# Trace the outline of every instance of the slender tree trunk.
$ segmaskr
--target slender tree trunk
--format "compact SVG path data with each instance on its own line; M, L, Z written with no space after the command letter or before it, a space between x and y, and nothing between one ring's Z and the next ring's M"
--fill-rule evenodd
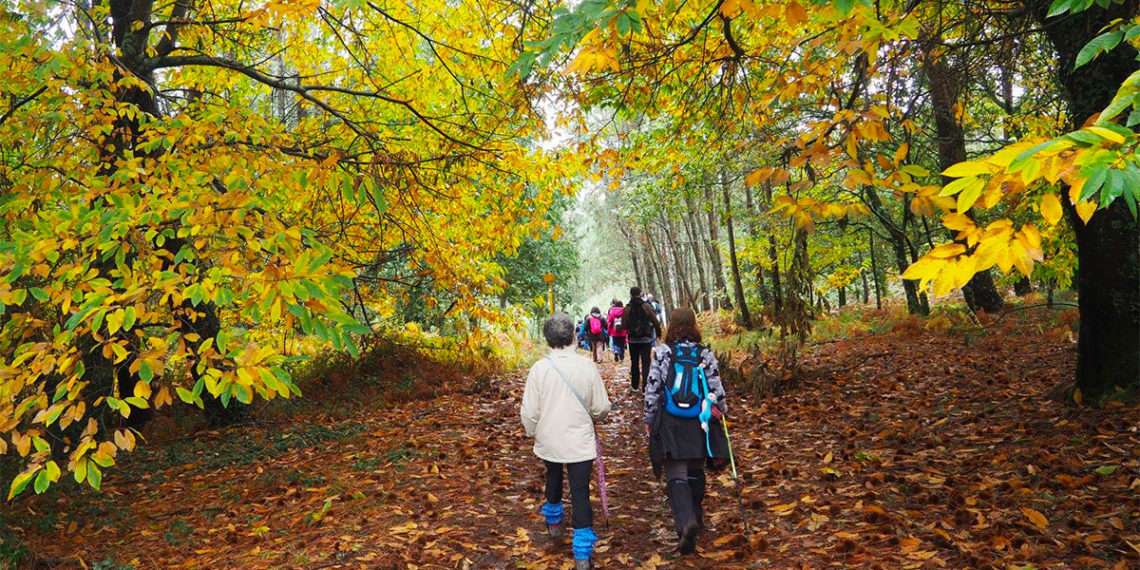
M882 310L882 299L880 273L878 267L877 257L874 239L874 232L869 230L869 246L872 271L872 278L874 289L877 310Z
M1067 192L1063 192L1067 216L1075 231L1078 250L1079 271L1077 278L1080 318L1076 380L1077 385L1084 395L1094 399L1110 393L1117 387L1135 387L1140 381L1140 231L1140 225L1127 209L1122 197L1107 208L1095 213L1087 225L1081 222L1067 199ZM1026 3L1044 25L1046 35L1060 56L1057 69L1069 111L1070 128L1079 128L1087 119L1105 108L1125 79L1137 69L1136 50L1124 44L1077 69L1073 63L1080 50L1110 22L1117 18L1128 19L1140 12L1140 0L1126 0L1105 10L1095 6L1085 12L1045 20L1050 1L1036 0Z
M731 197L729 183L725 172L722 168L720 174L724 204L724 214L728 237L730 260L736 306L739 310L740 322L745 328L751 328L752 324L750 313L745 299L743 285L741 279L736 251L731 202Z
M1026 277L1023 276L1014 283L1014 292L1019 297L1023 297L1030 294L1033 290L1031 281Z
M709 287L704 266L698 245L698 238L694 224L693 218L697 215L695 209L692 197L687 190L685 196L687 209L683 222L690 245L687 249L691 252L697 272L700 289L699 302L701 310L707 311L712 309L709 299Z
M750 238L754 240L759 239L759 231L752 190L750 186L745 185L746 212L749 220L748 226ZM761 263L757 262L753 266L757 286L762 305L767 306L771 304L771 297L766 284L763 267Z
M672 218L662 214L661 220L676 278L677 286L677 297L680 302L677 306L685 305L691 308L695 308L693 295L689 283L688 273L684 270L682 254L675 236L675 229Z
M840 308L845 307L847 302L846 291L846 286L839 286L838 291L837 306Z
M635 241L628 228L619 220L618 226L627 247L628 248L636 286L640 287L644 287L645 283L638 257L638 248Z
M724 270L719 247L719 223L716 213L716 203L709 185L704 185L705 201L704 209L707 215L707 226L709 238L706 244L709 258L712 262L713 281L716 288L715 294L721 306L730 310L734 307L730 301L724 276Z
M902 216L903 220L902 229L905 243L911 256L911 263L917 262L920 258L918 251L914 244L914 241L906 237L906 229L910 221L913 217L913 214L907 205L903 203L902 208L903 211ZM929 299L926 293L920 291L918 297L921 309L921 314L928 315L930 312L930 306Z
M659 291L653 292L666 307L675 307L674 284L670 271L670 261L668 257L667 247L667 243L663 243L664 239L658 239L652 230L650 232L650 242L656 262L655 267L658 273Z
M859 275L861 282L861 303L865 305L869 303L869 287L866 272L862 265L863 255L861 251L857 251L857 259L860 265Z
M781 279L778 251L774 231L769 231L768 236L768 256L771 267L770 273L772 280L772 285L771 289L773 297L772 314L779 314L783 309L783 293ZM771 207L773 200L771 182L765 182L764 185L766 193L767 205Z
M963 85L961 70L946 61L946 57L932 53L932 41L926 43L927 48L923 58L923 67L929 86L937 134L939 162L942 169L948 168L954 164L965 161L967 157L964 132L954 113ZM963 296L971 310L976 311L980 309L989 312L997 312L1002 309L1004 302L994 283L991 273L988 269L974 275L962 289ZM951 179L944 177L943 184L949 183ZM972 220L974 214L967 212Z
M891 219L876 190L872 187L865 187L864 192L868 205L879 220L890 238L890 243L900 275L911 264L907 257L907 248L908 240L904 231L908 209L905 204L903 205L904 215L904 223L902 229ZM904 279L903 284L909 314L928 314L929 310L928 305L923 303L916 282ZM872 256L874 251L872 247Z
M640 235L642 258L642 264L645 275L646 282L641 285L644 292L659 291L661 287L659 277L659 260L652 249L651 240L648 233L647 227Z

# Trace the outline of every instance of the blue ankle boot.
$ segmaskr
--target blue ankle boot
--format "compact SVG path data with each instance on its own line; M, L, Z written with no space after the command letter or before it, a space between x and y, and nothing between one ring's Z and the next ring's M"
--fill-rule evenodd
M575 561L575 566L576 570L586 570L592 567L591 560L597 538L592 527L574 529L572 544L572 549Z
M562 538L563 532L561 525L564 511L562 503L546 503L541 507L541 512L545 518L548 532L551 538L557 540Z

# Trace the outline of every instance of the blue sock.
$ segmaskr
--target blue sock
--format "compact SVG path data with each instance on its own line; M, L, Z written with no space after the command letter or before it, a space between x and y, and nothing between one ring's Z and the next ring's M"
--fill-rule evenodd
M561 524L564 512L562 503L544 503L541 509L541 512L545 518L548 526Z
M597 537L591 526L586 528L577 528L573 530L572 549L575 560L589 560L593 553L594 547Z

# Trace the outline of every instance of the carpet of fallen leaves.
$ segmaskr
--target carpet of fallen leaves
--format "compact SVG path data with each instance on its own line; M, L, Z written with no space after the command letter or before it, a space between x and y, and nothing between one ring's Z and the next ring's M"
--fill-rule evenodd
M1056 568L1140 568L1140 410L1131 405L1086 409L1045 397L1073 368L1075 353L1071 342L1043 336L1031 321L1012 319L986 334L966 337L911 328L816 346L804 355L805 373L794 390L761 402L733 401L733 437L742 473L745 530L729 474L715 476L708 501L710 525L696 557L676 559L667 503L649 470L640 420L641 403L626 387L626 368L607 363L603 369L616 409L601 429L606 447L611 516L607 526L595 499L600 568ZM570 566L568 544L550 544L537 511L541 501L542 470L516 420L524 373L501 376L487 388L389 408L364 406L332 423L318 414L281 427L241 428L240 434L210 432L148 448L106 478L102 495L62 493L20 503L9 517L44 567L76 567L107 559L141 568L559 568Z

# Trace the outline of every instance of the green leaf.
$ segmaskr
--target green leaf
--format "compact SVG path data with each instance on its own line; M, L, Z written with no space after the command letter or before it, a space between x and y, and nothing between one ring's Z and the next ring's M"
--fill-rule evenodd
M1091 172L1088 175L1085 183L1082 189L1080 200L1086 200L1097 193L1104 183L1108 173L1108 169L1103 165L1098 165L1091 168Z
M1118 30L1107 32L1098 36L1085 45L1078 54L1075 63L1075 68L1079 68L1085 65L1101 54L1112 50L1120 43L1124 36L1123 32Z
M1118 465L1106 465L1099 467L1094 471L1099 475L1104 476L1109 476L1115 473L1118 469Z
M148 362L144 360L140 364L139 372L139 376L143 381L150 382L154 376L154 372Z
M96 490L101 490L102 473L99 467L95 463L88 462L87 473L87 480L89 485Z
M15 477L10 485L8 496L8 500L9 500L23 492L36 475L40 468L37 465L37 467L19 474Z
M182 387L176 387L176 393L178 396L184 403L191 404L195 403L198 397L190 391Z
M122 330L129 331L133 326L135 322L137 317L135 308L133 306L125 308L124 317L122 324Z
M47 471L41 470L36 477L33 488L36 494L41 494L47 489L50 484Z
M1050 6L1046 17L1051 18L1065 13L1069 11L1073 0L1054 0Z
M136 396L132 396L125 399L126 402L136 407L141 409L145 409L149 408L149 404L146 399Z
M50 295L43 289L38 287L33 287L29 289L29 290L33 297L37 300L41 302L46 302L50 299Z

